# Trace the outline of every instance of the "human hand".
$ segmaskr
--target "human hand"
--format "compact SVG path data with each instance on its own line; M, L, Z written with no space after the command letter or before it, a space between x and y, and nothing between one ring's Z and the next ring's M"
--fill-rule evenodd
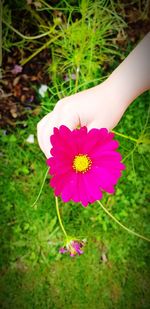
M116 126L125 110L126 109L125 104L119 104L117 96L116 98L115 89L111 86L111 82L108 79L99 85L92 88L64 98L58 101L53 111L49 113L39 122L37 127L38 141L41 149L44 153L47 158L50 157L50 151L51 147L50 142L50 137L53 133L53 128L61 125L65 125L72 130L79 126L87 126L88 130L92 128L106 128L110 130Z
M92 128L106 128L110 130L116 126L129 104L140 94L149 89L150 85L150 63L149 59L150 49L150 32L145 37L128 56L113 72L108 79L99 85L87 90L83 91L60 100L56 105L53 111L47 115L38 123L37 130L39 144L46 157L50 157L50 151L51 147L50 142L50 137L53 133L53 128L58 127L63 124L70 128L72 130L79 126L87 126L88 130Z

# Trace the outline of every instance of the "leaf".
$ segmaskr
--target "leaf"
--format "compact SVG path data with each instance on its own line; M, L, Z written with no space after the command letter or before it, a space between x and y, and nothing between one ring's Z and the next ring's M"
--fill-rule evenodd
M49 228L49 232L51 232L53 229L57 221L57 217L55 216L50 222Z

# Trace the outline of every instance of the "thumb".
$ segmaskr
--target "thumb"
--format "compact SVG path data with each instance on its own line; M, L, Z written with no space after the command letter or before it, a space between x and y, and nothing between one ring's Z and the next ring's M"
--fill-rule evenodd
M50 142L50 137L53 133L53 131L54 127L55 127L59 128L61 125L65 125L66 126L71 130L75 129L80 123L79 117L77 113L76 115L76 112L70 111L70 113L62 112L63 113L57 111L57 113L54 111L45 116L39 123L37 127L37 134L39 145L42 150L47 158L48 158L52 155L50 153L52 146Z
M50 137L49 139L50 133L50 126L52 122L53 114L53 112L49 112L45 117L43 117L37 125L37 135L38 143L41 149L47 158L50 156L49 146L50 144Z

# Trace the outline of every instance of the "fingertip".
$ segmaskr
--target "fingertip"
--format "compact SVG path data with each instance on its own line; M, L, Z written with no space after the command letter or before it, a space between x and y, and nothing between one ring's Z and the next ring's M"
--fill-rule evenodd
M104 129L108 131L109 133L110 129L110 128L107 127L109 126L103 125L103 123L92 122L87 125L88 131L88 132L92 129Z
M80 120L78 114L73 112L69 112L71 113L63 114L62 115L60 119L59 120L59 124L58 122L59 127L63 127L64 126L68 128L69 130L73 130L77 128L80 124Z

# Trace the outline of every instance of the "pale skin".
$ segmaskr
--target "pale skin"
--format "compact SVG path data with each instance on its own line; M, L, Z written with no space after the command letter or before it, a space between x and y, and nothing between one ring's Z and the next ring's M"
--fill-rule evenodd
M58 101L53 111L47 114L37 125L37 133L39 145L47 158L50 157L50 151L51 147L50 142L50 137L53 133L53 128L64 124L72 130L79 126L87 126L88 130L92 128L106 128L110 131L117 125L127 108L133 101L137 97L144 92L150 89L150 31L144 38L127 57L113 72L106 80L99 85L64 98Z

